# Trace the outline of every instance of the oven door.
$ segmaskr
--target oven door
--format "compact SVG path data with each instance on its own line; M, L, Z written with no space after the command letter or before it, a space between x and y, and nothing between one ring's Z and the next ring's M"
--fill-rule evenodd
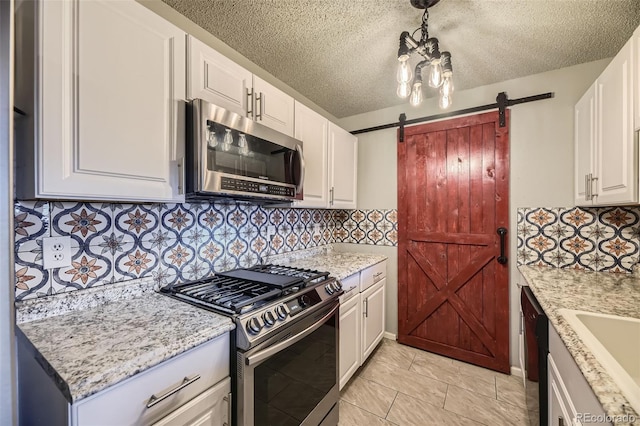
M339 340L338 319L339 302L302 318L277 336L246 352L237 351L237 424L242 426L265 425L291 426L302 425L337 424L339 391L338 384L338 344Z

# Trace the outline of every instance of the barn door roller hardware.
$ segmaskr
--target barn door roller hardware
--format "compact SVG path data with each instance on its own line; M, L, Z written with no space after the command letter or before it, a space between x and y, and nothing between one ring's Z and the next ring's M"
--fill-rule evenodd
M496 103L490 104L444 113L408 120L406 118L406 114L402 113L399 117L399 122L393 123L352 131L353 135L374 131L397 127L400 129L399 141L404 143L404 127L409 125L462 115L494 109L499 109L499 123L500 127L506 126L505 115L506 108L514 105L553 98L555 93L551 92L510 100L505 92L500 92L496 99Z

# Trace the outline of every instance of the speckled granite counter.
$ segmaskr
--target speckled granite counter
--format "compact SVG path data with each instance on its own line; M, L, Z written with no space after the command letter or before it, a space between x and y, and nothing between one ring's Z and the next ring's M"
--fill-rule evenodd
M334 250L332 246L324 246L316 248L297 251L269 257L268 262L286 266L291 266L329 272L334 277L340 280L348 277L368 267L387 259L386 256L375 254L347 252L342 252Z
M611 416L633 416L640 420L640 415L636 413L613 380L558 311L563 308L630 317L640 318L640 277L634 275L590 272L529 266L519 266L519 270L527 281L538 301L571 354L605 410ZM616 423L617 426L630 423Z
M18 318L30 321L18 323L19 334L27 339L26 344L38 361L51 376L68 401L75 402L132 376L233 329L235 324L228 318L151 291L136 289L134 298L120 298L118 290L106 285L104 290L114 293L109 299L100 294L100 288L92 289L93 294L67 293L40 300L17 303ZM47 303L52 307L45 316ZM80 310L70 310L70 306Z

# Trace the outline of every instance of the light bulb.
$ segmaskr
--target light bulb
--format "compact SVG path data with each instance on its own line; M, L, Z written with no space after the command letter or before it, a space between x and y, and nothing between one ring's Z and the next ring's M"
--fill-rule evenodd
M239 153L242 155L248 155L249 151L249 150L245 134L241 133L239 135L238 145L239 147Z
M398 86L397 91L397 95L401 98L407 98L410 94L411 90L410 89L410 85L407 83L399 83Z
M397 72L397 81L400 83L408 83L411 81L412 77L412 73L411 69L408 64L408 62L405 58L405 60L400 60Z
M429 80L429 85L435 88L439 87L442 83L442 67L439 59L437 60L433 60L430 67Z
M451 105L452 101L451 95L445 95L445 94L441 92L439 102L439 107L442 109L446 109Z
M207 132L207 143L210 148L215 148L218 144L217 137L216 139L215 131L208 129Z
M415 106L419 106L422 102L422 84L419 82L415 82L417 83L414 83L410 98L410 104L415 107Z
M229 151L233 142L233 137L230 129L225 129L225 135L223 141L223 151Z
M454 89L454 86L451 74L447 73L448 74L445 74L441 89L443 94L449 96L453 93Z

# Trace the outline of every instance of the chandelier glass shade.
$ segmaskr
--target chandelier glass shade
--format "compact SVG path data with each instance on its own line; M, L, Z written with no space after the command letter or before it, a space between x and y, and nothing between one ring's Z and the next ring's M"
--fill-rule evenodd
M397 95L402 98L409 98L410 105L415 106L421 105L423 98L423 72L429 87L439 89L439 108L446 109L451 105L454 88L453 81L453 72L450 51L440 52L438 38L429 38L428 29L428 8L438 2L433 0L425 2L411 2L416 7L424 8L421 26L411 34L405 31L400 34L400 43L397 57L399 62L396 77L398 83ZM415 53L420 59L413 72L409 60ZM413 38L417 31L421 32L419 40Z

